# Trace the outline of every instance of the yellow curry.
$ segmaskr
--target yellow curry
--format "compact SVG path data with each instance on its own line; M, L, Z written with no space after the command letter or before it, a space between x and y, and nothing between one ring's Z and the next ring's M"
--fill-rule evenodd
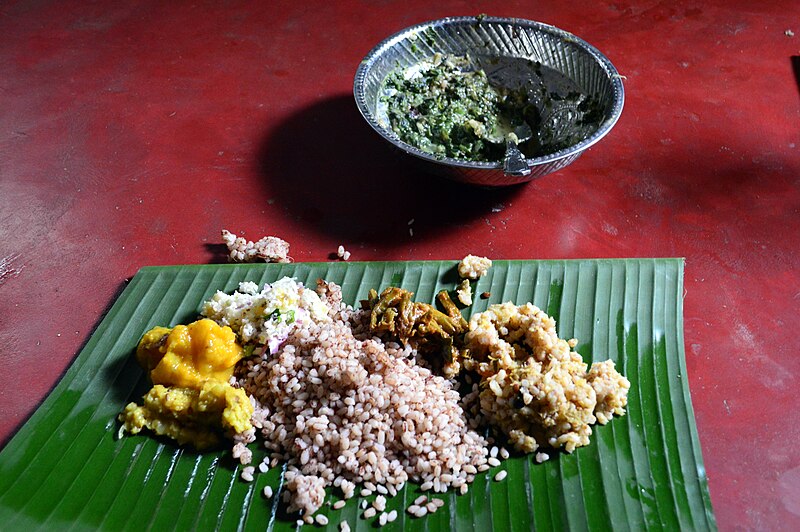
M131 402L120 416L124 430L136 434L144 428L176 440L180 444L191 444L200 450L220 443L219 433L233 434L244 432L252 428L250 421L253 408L245 392L228 384L235 365L243 357L243 348L237 343L235 334L228 326L222 327L210 319L202 319L187 325L178 325L174 328L156 327L145 333L138 345L136 355L141 366L148 371L154 387L145 395L143 407Z
M178 325L171 329L163 327L156 327L145 333L138 346L136 355L139 362L149 373L153 383L158 384L191 388L198 388L208 379L226 382L231 376L235 365L242 357L242 347L237 344L234 332L228 326L222 327L211 319L202 319L187 325Z

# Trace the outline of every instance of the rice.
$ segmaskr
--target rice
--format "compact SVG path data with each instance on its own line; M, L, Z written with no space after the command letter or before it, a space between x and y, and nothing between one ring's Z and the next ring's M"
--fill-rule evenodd
M462 305L467 306L471 306L473 302L472 295L472 289L468 279L464 279L459 285L456 290L457 299Z
M473 317L464 344L469 350L461 385L432 372L425 358L414 349L369 333L369 310L356 310L342 303L341 288L319 280L315 292L287 278L260 289L253 283L242 283L231 296L218 292L203 308L204 314L234 329L245 342L264 346L238 366L232 383L246 391L255 409L251 419L268 454L257 468L264 472L282 462L286 463L284 499L290 512L299 512L304 523L327 523L327 517L313 515L324 504L326 487L340 489L342 499L331 506L339 510L358 492L363 498L378 494L370 506L365 499L361 505L364 519L378 516L379 527L395 520L397 511L386 512L387 496L395 495L409 482L417 483L422 491L443 493L452 489L463 496L477 475L499 465L510 456L508 450L479 434L488 421L507 435L509 444L527 453L544 446L569 450L588 442L589 423L606 423L612 416L624 414L628 384L609 361L587 367L573 350L576 341L563 341L555 335L555 321L533 305L498 304ZM407 510L412 517L421 517L442 507L445 501L421 495ZM253 455L243 444L255 440L255 434L237 434L233 456L247 466ZM292 315L292 321L267 319L277 310L281 316ZM242 477L251 482L255 467L244 467ZM500 470L493 478L500 482L508 473ZM539 451L537 463L550 457Z
M543 445L571 452L578 446L588 445L594 422L606 423L614 414L623 415L630 382L615 370L613 361L595 362L589 371L580 354L573 350L578 341L561 339L557 336L555 320L540 309L529 303L519 306L509 303L491 305L486 311L472 316L465 340L470 358L464 361L464 367L481 374L483 387L480 392L480 411L493 426L502 430L516 449L530 454ZM487 462L493 466L500 464L491 456Z
M492 265L492 260L486 257L481 257L469 254L460 261L457 268L459 276L464 279L477 280L488 272Z
M247 482L252 482L254 478L255 468L251 466L246 466L248 467L244 467L240 475L243 480Z
M350 251L346 250L343 245L339 245L337 251L337 257L345 261L348 261L351 255Z
M229 251L229 260L236 262L250 262L261 259L267 262L276 262L287 263L292 261L288 255L290 246L287 242L277 237L271 236L266 236L255 242L247 240L224 229L221 232L223 240Z
M386 506L386 499L383 495L378 495L373 503L373 507L379 512L383 512L385 510Z
M287 461L286 486L290 499L289 510L311 515L324 503L324 489L337 483L346 496L358 485L364 486L362 493L377 491L377 485L396 492L408 481L419 483L423 488L444 491L455 484L465 486L475 478L465 467L477 468L487 462L486 440L468 425L458 394L449 381L418 364L414 350L374 338L362 331L363 313L342 305L340 289L331 283L320 285L319 291L330 312L325 320L305 320L294 325L280 347L273 354L252 356L238 371L238 383L251 397L255 405L253 423L260 431L264 444L270 455ZM380 494L373 512L385 509L385 498Z

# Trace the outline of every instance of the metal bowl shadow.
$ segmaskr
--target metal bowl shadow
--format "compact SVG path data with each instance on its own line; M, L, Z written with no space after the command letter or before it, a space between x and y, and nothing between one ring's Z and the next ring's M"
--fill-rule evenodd
M487 186L500 186L518 184L560 170L573 162L588 148L604 137L616 123L622 111L624 100L624 90L621 77L610 61L596 48L570 33L547 24L521 19L485 17L451 17L414 25L391 36L380 43L363 59L356 72L354 83L354 96L360 112L367 121L383 138L433 172L453 180ZM475 162L432 155L402 141L379 114L379 98L385 78L396 68L405 68L429 58L436 53L504 58L519 58L538 62L563 74L576 83L583 92L601 103L602 117L594 133L584 140L567 148L545 155L526 159L532 173L526 176L512 176L504 173L502 162Z

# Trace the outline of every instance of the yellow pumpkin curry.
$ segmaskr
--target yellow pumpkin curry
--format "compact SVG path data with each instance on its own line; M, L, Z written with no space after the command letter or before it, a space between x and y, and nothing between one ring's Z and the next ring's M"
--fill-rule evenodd
M178 325L173 328L156 327L144 334L137 347L136 357L141 366L148 372L154 386L144 397L143 406L131 402L119 416L123 431L135 434L146 428L157 434L172 438L182 445L189 444L200 450L217 445L222 434L229 436L252 429L250 418L253 412L252 404L244 391L229 384L235 365L243 357L243 348L237 343L235 333L227 326L222 327L210 319L202 319L187 325Z

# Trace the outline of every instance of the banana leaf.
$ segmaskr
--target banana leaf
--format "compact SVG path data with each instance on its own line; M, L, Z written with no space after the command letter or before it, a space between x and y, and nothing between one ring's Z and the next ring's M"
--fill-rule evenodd
M289 275L312 287L318 277L341 284L345 302L355 305L373 288L379 291L390 284L414 291L416 300L433 303L438 290L456 287L456 261L409 262L245 264L145 267L132 279L52 393L0 452L0 528L7 530L162 530L175 529L295 530L297 516L287 516L279 503L284 471L276 467L249 483L240 480L240 466L224 451L198 453L146 435L118 437L116 416L129 401L138 401L150 386L132 354L141 335L152 326L187 323L197 317L201 303L217 290L231 292L241 281L270 282ZM384 527L389 530L656 530L716 530L691 402L684 358L683 321L683 262L680 258L558 261L496 261L488 274L477 282L473 293L491 292L488 299L477 298L465 317L499 301L532 302L556 318L560 337L579 339L577 349L586 361L612 359L631 382L627 415L595 428L591 444L570 454L559 453L540 465L532 456L514 456L502 464L509 473L503 482L494 482L491 473L479 475L466 495L444 494L445 507L422 518L414 518L404 511L420 493L412 484L387 502L387 510L398 509L398 519ZM345 519L353 530L374 530L378 518L363 519L358 496L340 510L323 507L332 531ZM265 500L262 489L270 484L278 495ZM254 443L254 459L263 455Z

